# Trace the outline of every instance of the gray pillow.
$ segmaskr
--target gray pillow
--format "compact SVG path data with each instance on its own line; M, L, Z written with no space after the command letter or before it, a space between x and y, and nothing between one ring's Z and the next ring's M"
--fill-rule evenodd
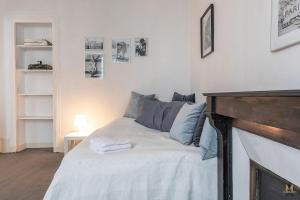
M143 95L135 92L131 92L131 95L130 100L125 113L124 116L125 117L133 118L136 119L138 115L139 111L140 104L142 99L152 99L152 101L155 97L155 94L149 95Z
M170 137L174 139L183 144L188 145L192 143L193 137L194 132L197 121L205 105L206 104L194 104L190 105L186 103L182 107L177 115L170 131Z
M160 103L161 102L152 100L144 99L141 103L141 111L135 121L140 124L149 128L156 129L160 130L163 115L158 112L159 110L159 105Z
M167 102L169 103L163 102L163 104L161 104L163 113L163 119L162 123L161 128L160 130L164 132L168 132L170 131L176 117L178 113L184 104L184 102Z
M172 101L179 101L188 102L195 103L195 93L188 95L183 95L176 92L174 92L173 96Z
M218 145L217 136L217 132L214 127L210 125L209 120L210 119L206 118L201 136L200 143L200 153L202 157L203 160L205 160L216 157L217 155Z
M170 131L170 130L175 119L177 114L184 103L180 102L166 102L156 101L145 99L144 98L141 102L141 111L139 115L135 121L149 128L160 130L166 132Z
M206 113L205 115L206 109L206 104L205 102L205 106L201 112L201 113L197 121L197 122L193 136L193 143L196 147L200 147L199 146L200 139L204 124L206 117Z

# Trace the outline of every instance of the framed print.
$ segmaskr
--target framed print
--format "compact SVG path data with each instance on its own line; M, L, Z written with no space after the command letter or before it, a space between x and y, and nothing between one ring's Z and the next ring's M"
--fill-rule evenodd
M103 79L104 61L104 55L103 53L95 52L86 52L85 55L85 77L88 78L98 78Z
M201 47L201 58L204 58L210 54L214 51L214 6L215 5L211 4L202 16L200 21Z
M300 42L300 0L272 0L272 17L271 21L272 25L271 34L271 51L276 51L290 46L296 44Z
M102 37L86 37L85 40L85 76L86 78L97 79L103 79L104 61L104 38Z
M85 50L89 50L102 51L104 50L104 38L100 37L89 37L85 38Z
M134 42L135 44L135 56L138 57L143 57L148 56L148 38L135 38Z
M131 44L131 40L129 39L113 39L112 42L112 59L114 63L129 63L130 61Z

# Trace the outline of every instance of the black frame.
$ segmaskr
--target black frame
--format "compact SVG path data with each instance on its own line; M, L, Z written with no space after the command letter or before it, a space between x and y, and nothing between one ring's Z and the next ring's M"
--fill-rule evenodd
M200 31L201 39L200 43L201 47L201 58L204 58L211 54L213 51L214 53L214 6L215 5L211 4L210 5L207 9L202 16L200 20ZM203 48L203 18L208 14L210 13L211 15L211 41L212 39L211 43L212 47L210 52L204 55Z

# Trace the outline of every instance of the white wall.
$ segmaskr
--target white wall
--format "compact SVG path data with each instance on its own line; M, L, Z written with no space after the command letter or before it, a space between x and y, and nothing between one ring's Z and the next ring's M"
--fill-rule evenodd
M4 113L5 115L4 106L4 78L2 77L0 77L0 153L2 150L3 146L3 142L4 128L5 130L4 123ZM4 72L3 68L4 70L3 64L4 66L3 57L3 48L0 48L0 74L3 74ZM0 40L2 40L3 36L3 30L2 32L3 26L3 21L0 21ZM0 2L0 18L2 18L3 8L3 4L1 0ZM2 47L3 45L0 43L0 44Z
M251 0L229 0L225 1L217 0L212 1L206 0L192 0L191 5L191 40L192 48L191 58L192 90L199 94L203 92L218 92L235 91L262 90L299 89L300 81L299 77L300 69L298 62L299 59L300 45L295 46L275 53L270 52L271 5L271 1ZM215 7L215 52L203 60L200 57L200 34L199 21L201 16L210 3L214 3Z
M43 15L55 16L57 20L58 48L60 71L61 119L61 135L59 141L62 145L62 136L73 129L73 118L78 113L87 115L91 129L95 129L104 125L123 114L129 99L130 91L135 90L145 93L156 93L163 100L169 100L174 90L185 93L190 92L190 76L188 31L188 3L184 0L109 0L66 0L62 1L34 0L2 0L1 5L3 16L24 16L28 15L37 16ZM111 38L116 37L134 38L140 36L149 37L150 41L149 52L149 58L133 58L131 64L114 64L111 60ZM105 80L92 80L84 78L84 40L85 36L105 36ZM1 37L0 44L4 42ZM4 20L1 16L0 22Z
M226 0L228 1L216 0L212 1L206 0L191 0L191 46L191 87L198 95L204 92L219 92L242 91L269 90L275 90L300 89L300 68L298 63L300 50L300 45L295 46L275 53L270 52L271 7L271 1L251 0ZM233 151L234 185L234 199L248 199L249 197L249 173L249 160L243 146L236 143L239 141L234 129L233 133L234 139ZM215 52L204 59L200 58L200 18L210 3L214 3L215 7ZM264 147L266 154L274 151ZM286 167L277 163L275 167Z

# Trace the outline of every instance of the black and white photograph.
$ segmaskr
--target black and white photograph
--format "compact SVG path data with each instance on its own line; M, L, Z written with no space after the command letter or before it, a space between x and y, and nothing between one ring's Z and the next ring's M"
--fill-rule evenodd
M85 55L85 77L88 78L103 78L104 60L104 55L101 53L92 53L86 52Z
M148 40L149 42L148 38L135 38L135 56L137 57L141 57L148 56Z
M104 39L101 37L87 37L85 40L85 49L88 50L96 50L103 51L104 49Z
M202 16L200 21L201 41L201 58L203 58L207 56L213 52L214 50L214 8L213 4L211 4Z
M272 38L271 43L271 50L275 51L292 45L300 42L300 0L272 0L272 29L271 36Z
M300 28L300 9L299 4L300 6L300 0L280 0L279 3L278 18L279 16L278 25L278 35L281 36L295 30Z
M118 63L126 63L130 62L131 43L131 40L129 39L113 39L112 42L112 56L113 62Z

